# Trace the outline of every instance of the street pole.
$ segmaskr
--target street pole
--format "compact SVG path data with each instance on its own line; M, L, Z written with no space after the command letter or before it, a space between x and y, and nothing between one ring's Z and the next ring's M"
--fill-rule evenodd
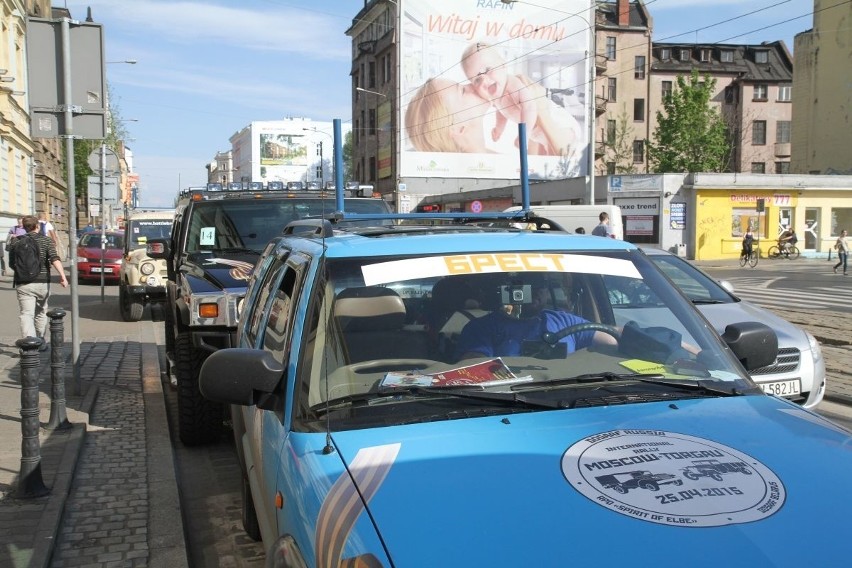
M590 0L590 7L589 25L590 33L590 43L588 63L589 70L588 103L588 148L587 146L588 160L587 195L588 204L595 205L595 138L596 106L595 102L596 54L596 0Z
M76 243L77 215L75 177L75 165L73 139L73 122L71 62L70 18L62 18L61 23L62 57L63 89L63 113L65 128L64 136L65 141L66 164L69 211L69 243ZM69 251L70 255L71 326L72 352L71 356L75 394L81 394L83 389L80 380L79 358L80 354L79 329L79 299L77 287L77 280L76 245L72 244Z
M105 303L105 286L104 275L105 253L106 244L105 233L104 189L106 174L106 145L102 143L101 148L100 171L100 188L99 192L101 235L100 273L101 303Z
M320 169L320 183L321 189L325 190L324 175L323 149L323 142L322 139L319 143Z

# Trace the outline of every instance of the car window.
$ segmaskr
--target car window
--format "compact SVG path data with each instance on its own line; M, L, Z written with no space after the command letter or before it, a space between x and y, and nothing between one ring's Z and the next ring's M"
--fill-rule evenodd
M245 315L246 323L244 330L246 343L252 347L258 346L258 341L263 325L263 319L270 296L277 287L284 269L284 260L271 256L266 261L273 265L268 269L262 272L265 276L250 289L248 297L251 301L246 305L250 306L250 311Z
M273 355L278 361L283 363L289 351L293 319L296 285L298 278L297 270L288 266L285 270L280 286L275 292L268 313L263 340L263 347Z
M173 220L172 218L165 218L161 219L141 219L137 220L131 219L128 224L128 230L126 234L129 240L128 245L131 250L140 248L144 248L149 240L169 237Z
M717 282L704 274L686 261L673 255L655 255L648 255L652 260L674 283L689 299L695 302L722 302L726 303L734 301L733 297Z
M468 254L382 258L329 258L326 277L315 294L305 321L307 327L296 392L298 410L308 417L325 402L349 397L380 396L386 386L404 375L442 376L499 360L515 378L534 381L566 380L587 374L659 373L730 382L744 389L753 387L739 365L719 348L719 339L655 266L642 253L622 251L586 253L472 252Z

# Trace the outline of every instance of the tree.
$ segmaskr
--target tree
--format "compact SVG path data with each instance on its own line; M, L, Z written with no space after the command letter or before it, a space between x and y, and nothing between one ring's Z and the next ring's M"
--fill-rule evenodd
M605 161L610 161L615 163L615 174L632 174L636 173L636 167L633 158L633 129L630 123L627 112L626 105L622 104L622 109L615 122L615 128L611 130L608 125L605 138L603 145L606 151L606 156Z
M347 180L353 179L354 172L353 155L353 135L351 131L345 133L342 150L343 168L344 168L343 175L344 184Z
M655 173L706 172L721 172L727 168L732 151L731 141L724 121L717 110L709 105L717 81L707 76L700 78L696 70L689 77L677 76L677 87L663 101L663 111L657 111L657 124L652 141L648 145L649 160Z

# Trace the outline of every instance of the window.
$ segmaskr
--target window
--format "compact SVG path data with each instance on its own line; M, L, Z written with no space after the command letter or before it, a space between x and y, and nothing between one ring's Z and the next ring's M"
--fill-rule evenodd
M645 118L645 98L635 98L634 101L634 105L633 120L637 122L643 122Z
M607 120L606 140L608 145L614 145L616 138L616 120Z
M376 135L376 109L369 109L369 135Z
M660 59L664 61L667 61L671 59L671 49L669 48L661 48L660 51Z
M766 120L755 120L752 124L752 145L766 145Z
M617 98L617 85L616 78L608 78L608 82L607 99L610 102L616 102Z
M742 238L745 233L750 230L754 233L756 238L760 238L760 236L765 236L767 224L765 218L765 212L757 212L754 206L747 208L736 208L732 209L732 227L731 236L737 238ZM759 228L762 235L757 234Z
M790 102L792 98L792 87L789 85L783 85L778 87L778 102Z
M384 64L384 82L387 83L391 81L392 77L392 57L390 54L385 57Z
M369 88L376 88L376 65L375 61L370 61L368 65L369 70L368 74L368 78Z
M358 145L359 140L359 136L361 127L361 123L357 118L354 122L353 129L353 142Z
M768 51L764 50L757 50L754 54L754 62L760 64L764 64L768 63Z
M722 50L720 53L720 61L724 63L732 63L734 59L734 54L733 50Z
M294 319L295 303L295 294L297 287L297 283L300 279L298 272L291 267L287 267L279 289L275 292L269 311L263 338L263 348L271 354L279 363L283 362L285 355L289 352L290 335Z
M700 61L703 62L710 62L711 58L711 50L708 48L701 48L700 51Z
M635 56L634 73L634 77L637 79L645 79L645 65L646 61L645 56Z
M776 143L782 144L783 143L791 143L791 121L777 121L776 126Z
M838 236L843 229L847 229L852 226L852 208L832 208L830 213L831 225L831 236L834 237Z
M691 57L690 50L685 48L681 48L683 49L680 49L679 57L680 61L689 61Z
M751 165L751 173L754 173L761 174L765 173L765 163L763 162L752 162Z
M606 40L605 55L608 60L616 60L616 37L607 37Z
M766 101L768 98L768 89L767 85L763 84L755 84L754 87L753 101Z
M644 140L633 140L633 163L644 163Z
M790 174L790 162L775 162L775 174Z
M672 94L673 86L673 81L662 81L662 87L661 92L662 100L665 101L667 97L668 97Z
M606 171L607 175L614 175L616 172L616 163L613 161L610 161L606 162Z
M737 101L737 89L734 85L730 85L725 87L724 94L724 102L727 104L735 104Z

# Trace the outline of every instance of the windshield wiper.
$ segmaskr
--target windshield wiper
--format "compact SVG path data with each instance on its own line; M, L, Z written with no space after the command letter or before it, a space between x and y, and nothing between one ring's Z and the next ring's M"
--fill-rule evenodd
M743 393L734 388L724 389L708 385L709 381L699 380L672 379L660 374L641 374L637 373L621 374L609 372L583 374L575 377L552 380L546 380L524 383L513 386L512 390L518 392L544 390L554 386L563 386L573 384L582 384L602 382L636 382L671 387L678 390L718 396L739 396Z
M719 304L730 303L723 300L713 299L692 299L691 302L696 305L700 305Z
M513 392L492 392L481 390L472 390L468 387L435 387L410 386L396 388L387 391L362 393L335 398L325 403L319 403L311 407L311 411L323 413L356 404L363 403L374 400L408 397L434 399L452 397L498 404L509 407L535 409L554 409L565 408L565 405L557 401L532 399L522 394Z

